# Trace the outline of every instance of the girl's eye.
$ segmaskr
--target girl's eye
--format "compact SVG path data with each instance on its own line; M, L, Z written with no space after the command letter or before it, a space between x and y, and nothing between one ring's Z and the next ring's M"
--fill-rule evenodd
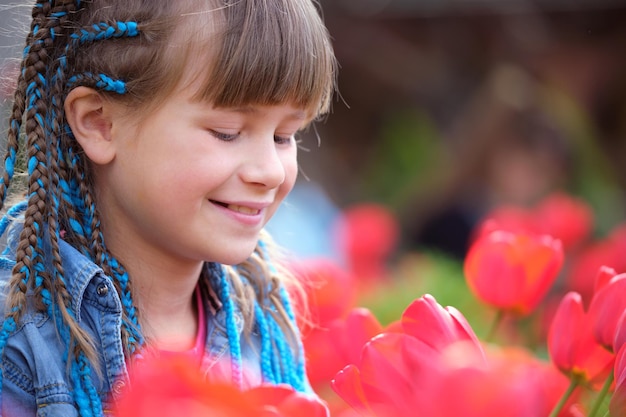
M274 138L275 143L280 145L283 144L287 144L291 142L292 138L292 136L279 136L275 135Z
M215 137L220 140L225 141L231 141L236 139L239 135L239 133L234 134L221 132L213 130L210 130L210 133Z

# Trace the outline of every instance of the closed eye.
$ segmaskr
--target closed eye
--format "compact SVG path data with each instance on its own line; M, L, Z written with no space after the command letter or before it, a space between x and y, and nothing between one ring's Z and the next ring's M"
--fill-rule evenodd
M234 134L221 132L214 130L209 130L212 135L216 138L223 141L232 141L236 139L239 135L239 133Z

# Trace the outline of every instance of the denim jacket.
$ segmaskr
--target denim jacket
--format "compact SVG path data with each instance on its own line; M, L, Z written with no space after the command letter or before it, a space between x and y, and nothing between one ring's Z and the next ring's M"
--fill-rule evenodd
M59 338L52 318L29 307L24 313L15 331L8 339L2 359L3 378L2 385L2 417L49 416L70 417L78 415L74 402L64 358L65 345ZM100 394L105 414L111 409L111 404L120 394L128 379L128 369L124 355L121 337L122 305L111 279L96 265L67 243L60 241L60 252L64 268L64 273L78 323L88 332L94 341L100 356L102 379L93 374L94 385ZM215 313L205 300L204 304L207 320L207 337L201 369L208 378L231 378L230 356L223 308ZM243 383L244 389L262 383L259 353L260 337L253 333L251 338L241 337L242 364L246 370ZM3 258L0 264L0 305L4 307L6 299L6 287L11 274L10 262ZM236 313L235 319L239 332L244 327L241 313Z

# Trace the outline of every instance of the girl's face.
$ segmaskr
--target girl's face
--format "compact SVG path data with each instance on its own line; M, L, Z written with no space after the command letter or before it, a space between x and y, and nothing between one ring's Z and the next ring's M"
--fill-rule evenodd
M185 88L175 93L165 104L137 126L132 118L120 114L111 124L111 139L117 141L115 157L111 163L99 167L96 173L99 209L105 224L105 239L110 250L124 261L131 257L142 262L155 262L158 266L170 261L181 263L212 261L228 264L240 263L248 257L255 248L260 232L294 185L297 175L297 148L293 136L306 123L304 111L287 104L274 106L248 106L240 108L216 108L192 99L193 89Z

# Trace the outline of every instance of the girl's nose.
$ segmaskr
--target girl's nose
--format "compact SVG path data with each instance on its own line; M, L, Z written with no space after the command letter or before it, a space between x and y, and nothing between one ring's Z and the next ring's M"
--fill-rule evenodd
M259 184L271 189L279 186L285 181L286 173L283 158L281 151L274 142L274 138L272 135L271 139L266 139L255 141L255 146L251 146L247 155L245 163L241 171L241 177L245 182L250 183Z

